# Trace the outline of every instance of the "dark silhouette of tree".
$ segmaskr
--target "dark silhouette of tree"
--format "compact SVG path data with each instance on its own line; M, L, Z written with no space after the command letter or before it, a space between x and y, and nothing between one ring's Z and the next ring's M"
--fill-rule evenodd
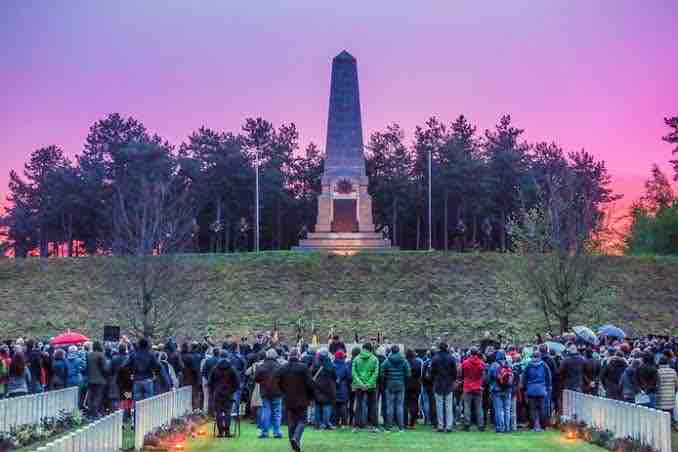
M487 173L491 193L490 200L498 218L496 224L499 234L500 250L506 250L506 231L505 226L511 214L516 211L519 205L518 192L520 188L528 183L529 158L528 154L529 146L519 140L524 131L513 126L510 115L504 115L493 130L486 130L485 134L484 151L488 166Z
M557 319L560 335L569 330L572 315L581 311L583 307L595 303L603 288L594 258L589 246L596 220L594 204L586 199L582 203L581 194L585 191L579 185L581 181L572 168L563 174L551 176L544 181L544 188L536 187L538 202L533 208L522 207L514 217L513 232L518 253L525 257L510 268L511 277L517 279L543 313L547 326L551 330L551 319Z
M176 160L167 148L153 141L145 141L132 144L118 150L117 162L126 162L117 168L113 199L113 216L111 250L118 258L107 260L107 282L110 292L116 303L115 312L119 320L139 335L146 337L168 334L177 327L179 318L185 314L184 306L195 296L194 289L197 282L196 269L189 265L176 254L191 251L196 205L185 181L175 176L177 168Z
M671 129L669 133L665 136L662 139L668 143L676 145L672 152L674 155L678 155L678 116L674 116L672 117L664 119L666 125ZM673 166L675 174L674 175L674 180L678 182L678 158L670 161Z
M625 239L625 253L639 255L648 254L678 254L678 200L667 177L656 164L652 167L651 177L645 182L645 194L631 206L631 225L628 234Z
M400 225L403 221L401 217L411 204L413 177L412 178L413 158L411 153L403 143L404 133L398 124L388 125L385 132L376 132L371 135L367 150L367 171L369 176L370 192L375 202L374 217L378 228L388 225L393 243L397 245L401 243L399 237Z
M252 248L255 211L255 164L258 158L260 179L261 249L288 249L297 244L301 232L314 226L323 165L323 154L313 143L300 152L299 133L294 124L276 126L262 118L248 118L237 133L201 128L190 135L175 154L173 146L147 130L139 120L114 113L94 123L74 164L55 145L34 151L22 175L11 172L8 205L0 221L0 231L16 256L78 255L114 252L119 191L133 173L156 174L162 161L164 176L175 186L186 186L195 209L191 249L200 252L228 252ZM603 206L618 198L611 192L606 166L584 151L567 153L554 143L529 146L520 139L524 132L513 125L509 116L502 117L497 126L482 138L463 114L448 125L434 116L415 129L413 143L405 143L405 133L396 123L372 135L365 152L376 226L387 227L394 242L403 249L426 248L428 228L428 153L432 154L432 241L435 249L448 249L451 233L463 232L463 242L478 243L481 225L489 219L494 233L491 248L507 250L507 220L520 205L533 206L539 201L534 186L548 190L547 181L573 170L580 198L591 204L595 229L604 223ZM164 159L140 159L140 146L163 151Z
M243 138L229 133L221 133L205 128L201 128L189 137L188 142L182 144L179 150L181 175L191 180L191 188L194 192L194 198L199 201L201 209L198 216L199 233L198 242L200 250L214 252L227 252L233 249L234 231L240 217L249 215L252 202L251 198L254 173L251 163L243 149Z

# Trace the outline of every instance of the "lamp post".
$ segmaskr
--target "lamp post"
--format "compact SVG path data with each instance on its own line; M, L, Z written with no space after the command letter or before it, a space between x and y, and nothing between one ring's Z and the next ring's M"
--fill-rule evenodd
M255 237L254 244L255 252L258 253L260 249L260 218L259 197L260 199L259 190L259 151L258 146L255 151Z
M432 240L432 149L433 148L429 147L428 152L428 239L429 251L433 251Z

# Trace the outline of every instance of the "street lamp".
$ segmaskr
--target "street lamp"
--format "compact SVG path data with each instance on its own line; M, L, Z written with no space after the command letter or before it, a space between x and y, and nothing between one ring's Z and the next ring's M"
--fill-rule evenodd
M260 248L260 221L259 214L260 216L259 200L260 196L259 195L259 151L258 146L255 150L255 237L254 244L255 252L258 253Z
M433 148L429 147L428 152L428 237L429 251L433 251L432 240L432 149Z

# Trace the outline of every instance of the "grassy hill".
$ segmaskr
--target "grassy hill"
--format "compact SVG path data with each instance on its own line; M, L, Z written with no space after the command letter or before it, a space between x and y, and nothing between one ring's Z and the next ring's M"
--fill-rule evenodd
M484 330L502 331L506 334L526 338L544 329L543 319L527 299L521 296L507 278L509 268L517 257L497 254L410 253L366 254L347 257L306 253L274 253L227 255L196 255L181 257L198 263L205 274L204 283L182 318L184 322L176 336L200 338L206 330L218 337L227 332L238 334L270 329L277 319L284 334L292 337L299 316L315 321L323 337L332 324L349 340L356 330L362 338L381 329L391 339L423 344L443 331L449 331L456 342L478 338ZM103 325L111 322L114 301L105 285L106 257L62 259L0 260L0 338L19 334L50 335L66 328L80 329L99 337ZM678 329L678 258L601 257L599 264L610 293L595 308L579 313L575 321L595 326L609 321L632 333L667 333Z

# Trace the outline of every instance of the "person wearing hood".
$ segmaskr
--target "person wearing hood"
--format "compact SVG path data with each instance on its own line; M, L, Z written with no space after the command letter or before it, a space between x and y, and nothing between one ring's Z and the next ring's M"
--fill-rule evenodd
M411 375L411 368L401 353L398 345L391 346L391 352L381 368L381 375L383 379L385 387L386 403L386 413L385 426L386 430L393 428L394 418L400 432L404 431L405 426L404 419L404 405L406 381Z
M612 350L613 354L602 369L600 380L606 392L607 397L614 400L623 400L623 389L621 383L622 377L627 367L627 363L623 356L623 352L621 350L617 351Z
M451 432L454 426L454 392L457 375L457 362L449 352L449 345L442 341L439 345L439 351L434 357L431 362L431 374L433 381L433 385L432 389L435 395L437 419L437 432Z
M332 414L332 409L336 401L336 382L337 378L335 369L326 350L319 354L318 365L314 372L313 379L315 383L316 405L316 410L318 410L318 425L320 429L333 430L334 428L331 422Z
M369 421L374 431L378 431L377 414L377 382L379 375L379 362L376 356L372 352L372 344L368 342L363 345L362 352L352 361L352 387L356 394L356 426L364 429Z
M628 403L635 403L635 398L639 391L636 380L636 374L642 363L641 359L632 357L630 365L624 370L620 379L620 385L623 400Z
M220 359L212 369L209 375L207 384L209 391L210 406L215 416L219 439L232 437L230 430L231 415L234 399L234 395L240 387L240 379L238 374L229 361L225 359Z
M562 361L558 371L560 377L560 381L562 385L562 389L566 389L578 392L582 392L584 385L584 368L585 362L583 358L579 353L575 345L570 345L568 348L568 352L566 358Z
M308 405L315 399L314 383L308 366L300 361L299 352L299 348L291 348L289 355L289 359L288 363L282 366L275 375L276 385L280 390L284 397L288 424L288 436L291 448L296 452L301 452L301 442L307 416Z
M260 384L260 392L262 400L262 412L261 417L262 429L259 438L264 439L268 438L269 430L273 428L273 434L275 438L282 438L282 433L280 432L282 403L282 395L274 377L280 366L277 360L278 356L277 352L273 348L266 351L264 362L257 369L255 375L255 382Z
M636 402L639 404L651 408L655 408L656 404L657 385L658 377L658 372L655 366L655 357L652 352L646 351L642 356L642 364L636 374L636 381L641 393L645 395L643 402Z
M349 401L351 380L351 367L346 361L346 353L340 349L335 354L335 359L333 364L336 375L336 397L334 423L337 426L345 427L349 425L347 405Z
M548 367L541 358L540 352L535 351L532 356L530 361L523 372L522 383L525 389L528 401L530 419L533 426L533 430L537 432L543 431L542 427L546 426L546 417L544 407L544 401L547 394L547 387L551 387L551 375Z
M514 383L514 378L512 366L507 361L504 350L498 350L495 354L495 361L490 367L488 373L488 381L493 404L493 410L495 418L496 433L501 433L510 432L512 428L511 415L511 400Z
M469 432L471 425L471 414L473 409L476 414L476 422L480 431L485 431L482 399L483 389L483 382L485 378L486 365L481 359L479 351L477 347L471 347L470 352L470 356L463 362L461 367L463 382L464 421L464 429Z

